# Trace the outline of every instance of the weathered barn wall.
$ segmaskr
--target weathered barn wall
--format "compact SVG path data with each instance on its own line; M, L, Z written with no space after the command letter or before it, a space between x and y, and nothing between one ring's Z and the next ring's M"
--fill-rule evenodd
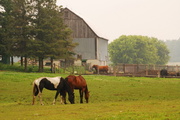
M64 12L63 16L64 14L64 21L67 26L73 31L72 37L75 38L93 38L97 36L95 33L82 18L77 15L71 11L66 8L65 10L64 8L63 14Z
M82 55L82 59L96 59L95 52L95 38L75 38L74 37L73 42L75 42L79 44L75 49L75 52L80 55Z
M79 55L84 59L88 60L87 63L89 63L91 62L92 64L105 65L107 64L108 56L108 40L98 36L84 20L79 16L67 8L66 8L61 12L63 12L63 16L65 24L71 29L73 33L72 32L73 42L80 44L74 48L75 52L79 57Z

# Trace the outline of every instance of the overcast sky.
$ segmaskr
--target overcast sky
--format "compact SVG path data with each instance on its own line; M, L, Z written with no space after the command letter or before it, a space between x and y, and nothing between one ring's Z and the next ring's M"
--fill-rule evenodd
M157 39L162 40L171 40L176 39L176 40L180 38L180 0L57 0L57 4L68 8L85 20L100 37L106 38L112 41L116 39L122 35L140 35L159 38Z

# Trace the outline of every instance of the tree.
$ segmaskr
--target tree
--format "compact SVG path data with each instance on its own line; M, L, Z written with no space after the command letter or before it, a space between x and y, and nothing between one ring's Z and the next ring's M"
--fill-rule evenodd
M67 58L73 54L74 54L73 49L77 44L72 43L71 31L63 22L61 12L62 8L56 5L56 0L1 0L0 3L0 55L20 56L25 58L25 71L27 68L27 58L32 57L39 58L39 71L42 72L43 70L43 59L49 57L50 57L53 62L53 58Z
M71 39L70 38L71 32L63 22L62 16L60 12L62 8L57 6L56 4L56 0L45 0L37 1L39 0L34 0L35 4L34 3L35 7L36 14L35 14L33 22L35 27L34 28L34 38L35 38L33 47L35 48L33 54L39 58L39 71L42 72L43 70L43 60L44 58L51 57L51 61L55 58L59 58L63 56L68 50L68 46L74 46Z
M30 40L32 39L30 36L30 30L32 29L31 20L31 16L32 11L31 0L13 0L13 17L15 20L14 25L13 25L16 30L15 29L14 38L15 38L13 42L13 51L14 51L16 56L21 56L21 64L23 67L23 58L22 60L23 56L25 59L24 64L25 62L24 68L25 66L25 71L27 71L27 57L29 57L29 51L28 44L30 44Z
M170 62L179 62L180 61L180 57L179 53L180 49L179 44L180 46L180 38L177 40L166 40L165 42L167 46L170 51Z
M123 35L109 44L108 49L111 61L115 64L121 63L136 64L164 64L169 60L168 53L169 55L168 50L164 43L159 41L155 38L150 38L146 36L127 36ZM161 53L164 49L166 52Z
M29 20L30 13L29 15L31 1L29 0L2 0L1 2L0 0L0 5L1 5L3 10L0 11L1 13L1 23L0 21L1 27L1 31L0 36L1 34L1 39L0 46L2 46L0 51L3 56L5 55L12 56L24 56L26 59L28 55L28 50L27 45L29 38L29 29L30 25L29 24L30 18ZM25 71L27 68L27 60L25 63ZM13 59L12 62L13 64Z
M2 55L4 59L6 57L8 58L13 55L13 51L11 51L11 49L13 46L13 42L12 42L14 39L14 31L15 31L13 26L14 24L15 19L14 19L12 15L13 15L13 4L12 0L1 0L0 3L0 55Z
M163 65L167 63L168 62L170 58L169 53L170 55L170 52L166 44L164 43L166 42L161 41L156 38L151 38L153 43L154 43L154 45L158 51L157 50L157 55L159 58L156 63L157 64Z

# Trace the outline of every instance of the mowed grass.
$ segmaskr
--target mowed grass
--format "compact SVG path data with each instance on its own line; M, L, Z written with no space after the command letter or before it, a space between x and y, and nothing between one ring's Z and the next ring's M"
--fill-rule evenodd
M116 77L112 76L92 75L84 75L85 80L86 79L90 93L90 98L89 103L79 104L79 93L76 89L75 94L75 104L70 104L69 102L65 105L60 104L60 97L58 97L56 105L51 105L54 98L55 91L43 90L43 101L45 105L41 106L37 97L35 105L31 105L32 99L32 83L34 79L45 76L53 77L54 76L60 76L65 77L69 75L65 74L59 74L37 73L6 72L0 72L0 120L49 120L53 119L72 120L146 120L180 120L180 79L170 78L156 78L134 77Z

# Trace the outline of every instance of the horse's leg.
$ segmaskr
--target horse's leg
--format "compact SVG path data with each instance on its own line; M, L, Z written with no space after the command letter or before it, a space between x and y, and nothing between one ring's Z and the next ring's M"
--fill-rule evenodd
M59 93L59 91L57 91L55 95L54 102L53 100L53 105L55 105L57 97Z
M65 90L63 96L64 100L64 104L68 104L66 102L66 92Z
M66 99L62 94L61 96L61 104L68 104L66 103Z
M66 91L61 91L60 94L61 100L61 104L66 104Z
M39 94L39 89L38 89L36 84L34 82L33 87L33 96L32 105L34 105L36 96Z
M40 104L43 105L44 105L42 101L42 92L40 92L38 96L40 101Z
M81 89L79 89L80 99L80 103L83 103L83 90Z
M34 105L36 96L34 94L33 97L32 105Z
M39 94L38 94L40 101L41 105L44 105L42 101L42 95L43 87L41 85L39 88Z

